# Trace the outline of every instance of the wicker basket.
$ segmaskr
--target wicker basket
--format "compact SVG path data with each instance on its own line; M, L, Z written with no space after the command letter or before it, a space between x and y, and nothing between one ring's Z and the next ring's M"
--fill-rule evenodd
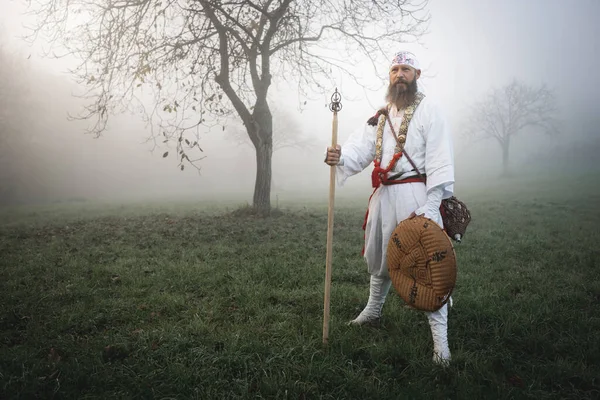
M471 220L471 214L466 205L455 197L453 195L451 198L443 200L441 204L441 213L444 227L449 237L460 242L465 235L467 227Z

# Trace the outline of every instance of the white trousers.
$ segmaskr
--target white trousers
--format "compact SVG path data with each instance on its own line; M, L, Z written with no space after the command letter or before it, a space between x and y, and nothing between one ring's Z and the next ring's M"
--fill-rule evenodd
M421 183L406 183L379 187L374 193L369 203L367 223L365 229L365 249L364 256L370 274L381 277L389 277L386 258L388 242L394 230L400 222L408 218L410 214L426 203L427 198L425 185ZM443 228L443 223L439 211L432 219Z

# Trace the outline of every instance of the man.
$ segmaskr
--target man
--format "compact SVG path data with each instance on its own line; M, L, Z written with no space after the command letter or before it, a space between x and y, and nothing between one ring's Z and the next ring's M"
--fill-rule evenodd
M364 170L370 163L374 161L373 186L376 188L370 200L366 219L364 256L370 275L370 293L366 308L348 324L359 325L376 322L380 319L382 308L391 285L386 258L387 246L392 232L402 220L421 214L443 226L439 208L442 200L453 195L454 173L453 146L449 128L440 111L428 98L418 91L417 82L421 75L419 63L413 53L401 52L394 55L389 72L389 84L386 99L389 106L377 114L387 113L390 118L383 122L378 114L354 133L343 146L338 145L336 149L328 146L325 161L328 165L336 165L338 185L342 186L347 178ZM435 312L426 312L432 334L434 346L433 362L447 364L451 357L447 340L448 304ZM405 113L410 120L405 137L398 137ZM419 172L426 177L426 183L418 175L410 161L414 163ZM399 150L401 146L410 159Z

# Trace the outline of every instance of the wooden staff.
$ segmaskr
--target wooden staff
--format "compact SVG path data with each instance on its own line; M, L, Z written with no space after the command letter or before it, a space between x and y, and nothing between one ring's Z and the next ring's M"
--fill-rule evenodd
M329 333L330 306L330 297L332 270L332 253L333 231L334 202L335 194L335 186L336 166L330 166L330 181L329 194L328 217L327 239L326 256L326 271L324 297L323 341L327 345ZM337 114L341 109L341 94L336 89L331 98L332 101L329 106L330 110L333 112L332 135L332 142L331 146L335 149L337 145L337 139L338 121Z

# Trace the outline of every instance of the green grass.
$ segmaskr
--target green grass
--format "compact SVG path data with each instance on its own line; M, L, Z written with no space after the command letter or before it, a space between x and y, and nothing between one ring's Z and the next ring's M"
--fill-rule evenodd
M382 327L349 328L344 324L359 313L368 297L368 276L361 255L365 198L338 202L335 217L330 342L326 348L321 343L327 209L325 204L306 206L281 203L284 210L267 219L246 218L221 208L200 204L139 206L13 207L0 213L0 398L134 398L227 399L240 398L315 399L474 399L491 398L580 399L600 397L600 278L599 190L573 180L557 187L523 181L491 189L466 191L460 197L471 206L474 218L463 243L456 247L460 270L450 317L449 338L454 362L446 369L431 364L431 334L424 314L402 307L402 300L392 291L385 305Z

